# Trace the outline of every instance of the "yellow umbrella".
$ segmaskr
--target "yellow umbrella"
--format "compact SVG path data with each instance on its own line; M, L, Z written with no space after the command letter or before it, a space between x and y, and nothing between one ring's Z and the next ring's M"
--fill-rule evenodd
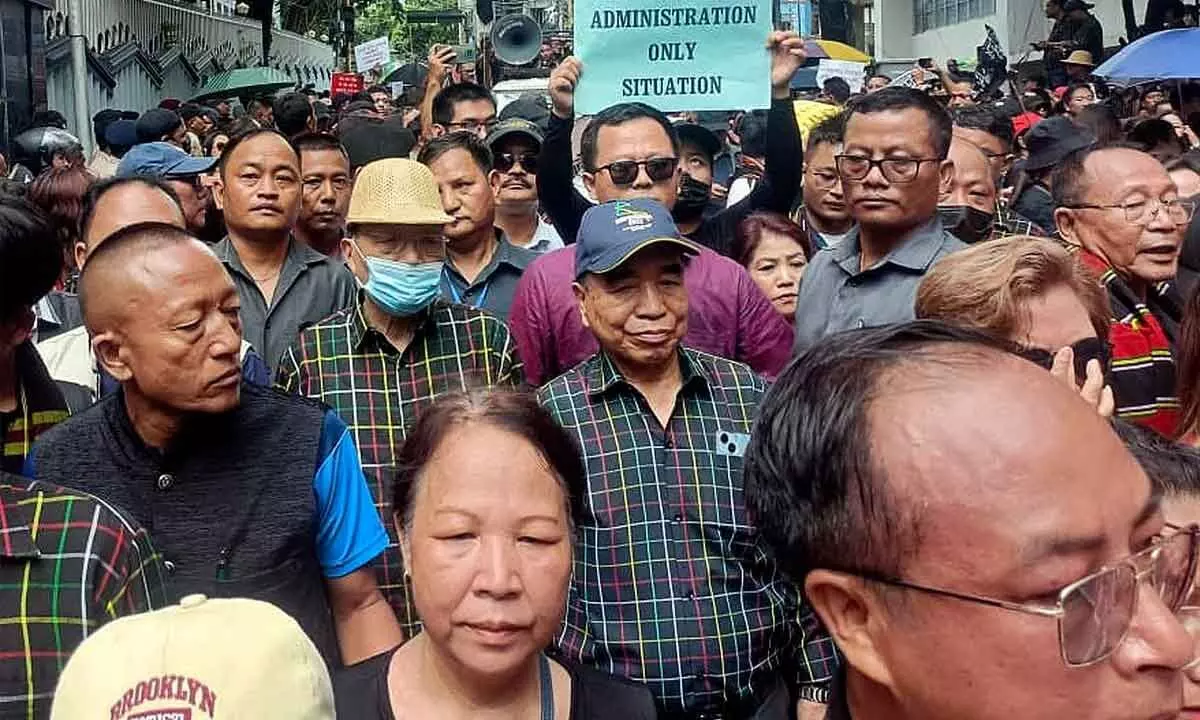
M864 63L871 63L871 58L860 50L841 42L816 38L808 38L805 44L806 53L810 59L829 58L827 59L850 61Z
M798 100L793 103L797 124L801 132L803 144L807 144L808 135L810 131L826 119L837 115L841 111L840 107L821 102L805 100Z

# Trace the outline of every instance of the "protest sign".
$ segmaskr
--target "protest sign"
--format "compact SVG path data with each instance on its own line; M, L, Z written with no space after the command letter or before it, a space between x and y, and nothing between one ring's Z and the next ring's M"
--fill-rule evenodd
M331 97L335 96L340 93L354 94L363 90L366 85L362 76L356 73L333 73L331 77L330 88L330 93Z
M818 63L817 80L818 86L823 86L825 80L835 77L839 77L845 80L849 85L851 92L862 92L866 63L821 58Z
M772 27L771 0L576 0L574 25L576 53L583 63L583 75L576 93L576 111L590 115L614 103L641 101L667 112L685 110L710 111L767 108L770 103L770 56L765 44Z
M363 72L386 64L390 58L390 47L388 37L384 36L355 46L354 51L357 71Z

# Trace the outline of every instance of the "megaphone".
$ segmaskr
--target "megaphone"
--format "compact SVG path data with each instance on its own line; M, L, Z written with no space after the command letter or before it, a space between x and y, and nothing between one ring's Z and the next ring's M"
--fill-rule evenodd
M542 35L540 27L531 17L521 14L511 14L498 18L493 22L490 37L497 58L502 62L509 65L523 65L538 57L542 42Z

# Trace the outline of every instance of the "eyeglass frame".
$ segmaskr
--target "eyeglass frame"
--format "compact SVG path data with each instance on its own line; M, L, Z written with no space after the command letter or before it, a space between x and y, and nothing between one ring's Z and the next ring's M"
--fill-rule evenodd
M536 174L540 160L540 152L524 152L520 153L508 152L500 152L494 154L493 163L495 169L502 174L506 174L510 172L519 164L527 174ZM511 158L511 163L507 169L502 170L500 167L500 158L506 158L506 162ZM529 167L526 162L527 160L532 162L533 168Z
M923 164L933 162L943 162L947 158L885 158L875 159L860 155L840 154L834 156L835 164L839 176L843 182L860 182L870 175L872 169L878 167L882 176L889 182L897 184L907 184L915 181ZM888 172L884 170L885 163L915 163L916 167L911 178L897 180L890 176ZM853 159L867 162L867 168L859 177L853 177L842 169L842 159Z
M1129 203L1097 204L1079 203L1062 205L1065 209L1080 210L1106 210L1121 209L1127 223L1134 224L1147 224L1155 219L1162 208L1167 208L1171 205L1177 205L1187 210L1187 217L1180 222L1173 221L1168 214L1168 219L1175 223L1177 227L1188 223L1195 216L1196 202L1185 198L1176 198L1175 200L1165 201L1158 199L1147 200L1143 203ZM1143 220L1146 214L1146 210L1134 220L1129 218L1129 208L1140 204L1149 205L1153 201L1155 209L1149 216L1149 220Z
M661 157L655 157L643 160L635 160L621 159L605 165L596 167L591 174L607 171L612 182L619 186L629 186L635 183L643 170L649 179L655 183L664 182L674 174L674 168L678 167L679 158L672 156L665 156ZM612 173L612 166L627 163L635 165L636 172L628 182L618 182ZM673 169L671 174L656 180L651 174L649 168L649 162L670 161Z
M459 131L476 132L481 129L490 132L500 121L496 118L492 118L484 121L478 121L472 120L446 123L445 127L453 131Z
M1055 618L1057 622L1060 657L1068 668L1081 668L1093 666L1107 660L1126 639L1138 609L1138 592L1143 579L1153 568L1153 563L1145 569L1139 569L1135 560L1141 556L1160 550L1177 537L1186 534L1191 536L1189 565L1186 576L1194 577L1200 552L1200 525L1192 524L1182 527L1166 524L1166 528L1174 532L1157 542L1119 561L1104 566L1070 583L1059 590L1055 607L1011 601L921 584L870 571L829 569L866 580L886 585L1037 616ZM1128 622L1121 635L1106 653L1085 663L1073 663L1067 658L1063 621L1065 616L1064 599L1072 592L1098 577L1124 567L1132 567L1135 577L1135 588ZM1181 592L1177 607L1168 608L1175 614L1181 609L1187 596L1186 592Z

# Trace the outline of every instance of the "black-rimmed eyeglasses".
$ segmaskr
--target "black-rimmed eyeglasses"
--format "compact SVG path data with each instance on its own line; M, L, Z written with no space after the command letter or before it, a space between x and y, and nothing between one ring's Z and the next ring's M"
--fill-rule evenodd
M844 181L860 181L867 177L873 167L879 167L884 178L893 183L906 183L915 180L923 163L941 162L943 158L893 158L873 159L866 156L843 154L835 157L838 172Z

